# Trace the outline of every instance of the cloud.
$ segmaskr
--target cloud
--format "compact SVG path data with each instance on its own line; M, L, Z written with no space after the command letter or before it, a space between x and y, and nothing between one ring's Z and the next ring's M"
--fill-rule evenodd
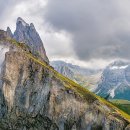
M99 59L97 58L106 59L120 58L129 59L130 53L130 16L130 9L129 11L130 1L128 0L123 0L125 1L119 0L85 0L55 0L57 1L48 0L44 16L44 19L51 24L56 31L59 30L64 30L70 33L73 37L73 48L75 52L79 59L84 60Z
M33 22L43 41L49 59L59 58L66 59L74 59L78 61L75 63L80 63L79 61L85 61L86 64L90 63L94 64L98 64L100 66L104 65L107 61L111 61L117 59L129 59L130 51L130 9L129 11L130 1L128 0L94 0L52 0L36 0L38 1L30 0L5 0L0 0L0 15L1 19L0 28L4 29L8 26L10 26L13 32L15 29L15 23L18 16L22 17L25 21L29 23ZM101 62L101 64L98 63Z
M30 0L7 0L6 2L3 0L1 2L0 0L0 5L1 15L0 13L1 20L1 24L0 28L5 29L6 29L7 26L11 27L12 32L16 31L15 30L16 22L17 17L21 17L28 23L29 23L33 22L42 39L49 59L51 59L55 57L69 57L73 55L74 55L73 49L71 45L72 42L69 33L67 33L64 31L58 31L53 30L50 24L44 22L44 18L42 17L45 11L45 7L47 3L47 0L36 0L38 1Z

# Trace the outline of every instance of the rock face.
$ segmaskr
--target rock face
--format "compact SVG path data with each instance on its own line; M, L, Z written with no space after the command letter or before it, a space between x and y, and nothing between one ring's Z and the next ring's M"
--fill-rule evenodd
M0 90L1 94L0 111L0 115L1 121L0 126L1 130L7 129L18 130L77 130L110 130L108 129L115 130L123 130L126 126L129 123L120 117L115 118L114 115L109 115L107 118L106 112L109 113L112 109L101 103L93 97L89 97L90 101L86 101L76 94L74 91L66 89L63 83L60 79L56 79L56 77L47 70L40 65L34 62L20 52L15 52L11 51L6 53L5 58L4 65L2 69L2 85Z
M110 100L111 98L114 99L123 99L130 100L130 63L121 61L114 61L116 62L112 63L108 66L107 66L103 72L101 81L100 82L98 85L97 89L95 91L97 94L104 97L108 95L109 93L110 95Z
M13 35L10 28L8 26L6 31L7 33L7 35L8 37L13 38Z
M69 80L64 80L66 79L61 78L61 75L57 77L57 72L52 70L50 66L46 67L40 63L35 60L35 56L32 58L29 57L26 52L21 49L17 49L17 45L12 47L12 43L8 41L2 41L4 36L0 35L0 45L4 46L5 48L9 47L9 50L4 51L4 59L1 67L0 80L0 130L125 130L129 130L129 121L122 116L116 112L115 108L108 105L101 101L95 96L89 92L80 87L76 87L76 84Z
M39 54L43 59L45 61L48 63L49 63L49 61L46 55L45 49L44 48L43 43L33 24L32 22L30 25L26 23L23 19L19 17L17 20L16 27L16 31L14 33L13 38L20 42L26 43L31 49L31 51L35 54Z

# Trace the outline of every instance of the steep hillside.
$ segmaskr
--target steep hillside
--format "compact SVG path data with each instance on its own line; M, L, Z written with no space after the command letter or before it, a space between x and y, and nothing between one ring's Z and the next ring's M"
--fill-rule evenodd
M45 62L40 58L29 52L27 48L22 44L7 36L7 32L0 31L0 45L5 46L10 49L5 54L5 58L1 68L0 89L0 130L8 130L6 129L14 130L125 130L129 130L130 116L129 116L105 100L95 95L71 80L65 77L53 69L49 64Z
M57 71L63 75L67 77L76 82L82 86L90 90L90 91L94 91L97 87L99 80L100 82L102 70L98 69L96 70L88 68L81 67L76 65L72 65L72 64L61 61L51 61L50 63L54 68Z

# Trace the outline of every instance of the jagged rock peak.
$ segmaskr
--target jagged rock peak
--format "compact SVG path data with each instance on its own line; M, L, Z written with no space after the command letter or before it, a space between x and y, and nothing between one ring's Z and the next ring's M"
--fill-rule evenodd
M36 54L36 53L40 55L42 58L42 59L48 63L49 63L49 61L46 55L46 52L44 48L43 43L40 37L33 24L34 23L29 24L25 22L22 18L18 17L16 25L16 30L15 30L13 38L17 40L19 42L23 42L27 44L31 49L32 52Z
M7 36L11 37L12 39L13 35L13 34L10 28L8 26L6 32L7 32Z
M33 23L31 23L30 26L32 29L35 29L35 27Z
M103 97L105 97L110 94L109 99L119 99L130 100L130 63L128 61L124 61L118 60L119 61L115 61L108 65L104 70L102 74L102 77L99 82L97 89L96 88L95 93Z
M118 67L130 64L130 62L122 60L117 60L108 65L108 67L115 66L120 66Z
M20 23L22 23L22 25L27 26L29 26L29 24L24 21L21 17L18 17L17 20L17 24Z

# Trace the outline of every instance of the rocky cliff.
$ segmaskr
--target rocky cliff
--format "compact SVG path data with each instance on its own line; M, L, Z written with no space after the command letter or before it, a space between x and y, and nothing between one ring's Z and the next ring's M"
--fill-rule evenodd
M83 88L69 79L61 75L45 62L28 51L27 51L22 48L20 43L11 38L8 34L8 32L0 31L0 47L5 49L0 49L0 54L2 58L0 77L0 130L129 130L130 117L126 114L121 111L108 102L104 100Z
M30 47L30 51L34 54L39 56L45 61L48 63L49 63L48 57L46 56L46 52L44 48L43 43L38 33L35 28L33 23L29 24L25 22L22 18L19 17L17 20L16 25L16 29L14 33L15 34L13 34L8 26L7 31L7 35L12 38L16 39L17 41L22 42L29 46Z

